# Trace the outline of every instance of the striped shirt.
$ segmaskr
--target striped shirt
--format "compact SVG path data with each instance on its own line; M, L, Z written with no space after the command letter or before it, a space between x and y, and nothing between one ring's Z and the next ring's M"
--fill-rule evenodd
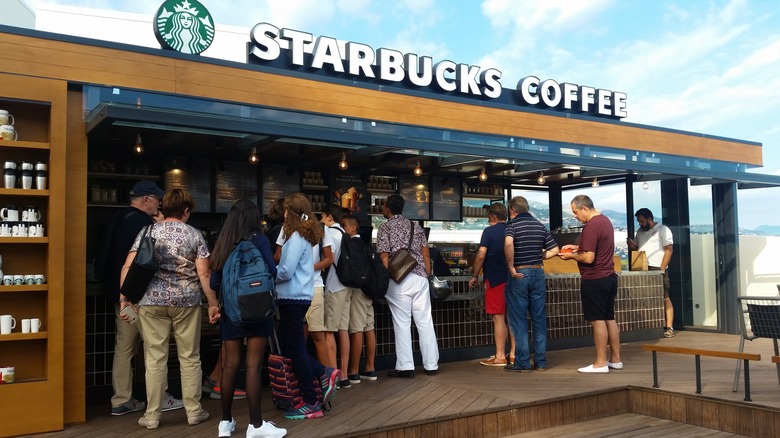
M555 248L557 244L546 227L529 213L521 213L507 223L505 237L512 237L514 241L514 259L511 266L530 265L541 265L543 258L543 251Z

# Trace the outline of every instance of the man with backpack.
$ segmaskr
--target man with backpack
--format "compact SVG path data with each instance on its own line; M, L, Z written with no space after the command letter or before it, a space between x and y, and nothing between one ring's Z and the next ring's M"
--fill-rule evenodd
M332 247L334 266L329 269L325 280L325 309L324 313L326 336L335 340L335 334L338 333L338 354L337 358L338 368L344 378L339 383L339 388L347 388L352 385L347 377L350 343L348 331L349 327L349 313L351 292L340 280L337 274L336 269L341 253L342 240L348 238L341 227L340 222L346 212L341 207L334 205L325 205L320 222L325 226L325 232L330 238L333 243Z

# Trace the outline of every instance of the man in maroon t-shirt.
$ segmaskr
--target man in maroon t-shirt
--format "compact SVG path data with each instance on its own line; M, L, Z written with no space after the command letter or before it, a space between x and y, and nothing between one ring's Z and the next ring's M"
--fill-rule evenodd
M620 346L619 331L614 314L614 304L617 293L617 276L614 270L613 256L614 252L614 229L609 219L594 208L592 200L587 195L578 195L571 202L572 212L577 219L584 224L580 239L580 245L565 245L559 255L563 260L573 259L577 261L581 276L581 295L584 317L591 323L596 349L596 361L592 364L577 370L581 373L608 373L610 369L624 369L620 357ZM610 347L610 359L607 361L607 343Z

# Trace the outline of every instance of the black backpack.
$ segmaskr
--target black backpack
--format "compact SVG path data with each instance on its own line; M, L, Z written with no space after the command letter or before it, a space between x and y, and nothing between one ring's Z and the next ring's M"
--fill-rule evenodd
M390 280L389 273L382 262L380 256L375 253L369 254L369 274L366 282L361 288L364 294L376 302L382 300L385 296L387 292Z
M338 229L342 234L339 257L335 264L336 275L341 283L346 286L356 288L361 288L365 283L369 274L369 269L370 259L372 251L364 241L358 237L352 238L342 230L336 227L331 227Z

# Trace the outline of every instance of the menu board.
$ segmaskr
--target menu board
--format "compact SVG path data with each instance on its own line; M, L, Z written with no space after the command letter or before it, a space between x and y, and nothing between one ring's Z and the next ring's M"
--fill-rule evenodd
M234 202L239 199L249 199L256 203L258 198L257 175L257 166L249 163L237 162L225 162L223 168L217 171L216 186L216 207L215 211L218 213L228 213Z
M332 198L328 201L340 206L345 209L351 214L356 216L360 224L365 225L370 224L368 213L368 203L370 198L365 181L361 177L361 173L355 172L333 172L332 177L331 186L333 189Z
M430 183L428 177L399 176L399 181L400 195L404 198L405 202L404 209L402 213L404 217L414 220L430 220Z
M452 177L437 177L433 176L431 185L432 199L432 205L431 220L438 221L462 221L462 202L461 179Z
M262 168L262 203L261 212L267 214L277 199L281 199L291 194L296 193L301 191L300 184L300 176L298 168L289 166L275 165L267 165Z
M211 175L210 171L211 163L208 159L190 159L186 160L177 160L177 162L187 162L186 168L175 168L167 171L165 175L165 191L176 188L186 190L192 194L197 211L206 212L211 211Z

